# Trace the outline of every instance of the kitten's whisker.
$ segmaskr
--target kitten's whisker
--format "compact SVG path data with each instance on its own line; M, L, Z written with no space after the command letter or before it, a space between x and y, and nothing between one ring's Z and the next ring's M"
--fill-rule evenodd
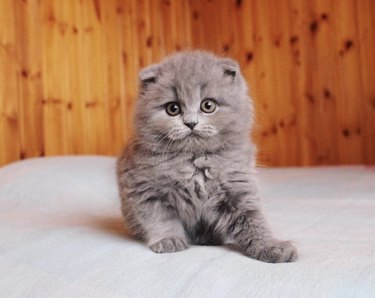
M165 153L167 153L168 152L170 147L173 142L174 144L174 140L171 139L168 143L168 144L162 155L162 161L164 158Z
M152 155L151 155L153 162L154 167L155 165L155 157L157 154L157 150L160 144L167 138L168 138L168 134L169 129L165 129L157 134L153 139L152 144L155 140L156 144L153 144L152 149L151 147Z

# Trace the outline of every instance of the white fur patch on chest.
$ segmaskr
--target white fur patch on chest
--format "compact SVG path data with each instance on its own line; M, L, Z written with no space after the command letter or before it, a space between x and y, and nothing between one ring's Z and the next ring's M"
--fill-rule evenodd
M207 191L205 186L205 182L204 173L203 173L200 171L194 175L192 179L194 184L195 184L195 188L199 187L200 192L206 196L207 196Z
M207 163L208 161L207 157L197 157L193 162L193 166L194 164L195 171L192 177L193 182L195 186L196 191L195 191L200 198L200 199L204 199L208 198L207 182L213 179L213 177L210 172L210 168L209 168Z
M199 157L194 160L193 163L196 168L202 172L206 179L212 179L215 178L211 175L210 170L210 165L209 167L210 159L206 156L201 156L203 157Z

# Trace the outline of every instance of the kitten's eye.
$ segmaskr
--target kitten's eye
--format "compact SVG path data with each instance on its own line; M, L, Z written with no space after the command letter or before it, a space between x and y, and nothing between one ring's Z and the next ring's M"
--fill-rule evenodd
M216 103L214 99L206 99L201 102L201 110L205 113L213 113L216 109Z
M168 115L172 116L176 116L181 113L180 105L178 103L174 102L171 102L166 105L166 111Z

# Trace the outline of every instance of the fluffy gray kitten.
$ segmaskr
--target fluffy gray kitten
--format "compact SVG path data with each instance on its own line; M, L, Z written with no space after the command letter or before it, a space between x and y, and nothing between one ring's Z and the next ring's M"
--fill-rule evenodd
M135 138L118 160L117 169L119 188L122 201L122 211L126 222L136 238L146 242L153 251L159 253L170 253L186 249L189 244L210 245L228 245L240 251L247 256L266 262L290 262L297 259L297 251L289 241L279 241L272 236L260 208L256 185L254 181L255 147L248 139L253 117L253 109L247 93L246 83L240 71L238 63L228 58L220 58L206 52L194 51L180 53L170 56L160 63L143 69L140 73L141 86L135 114Z

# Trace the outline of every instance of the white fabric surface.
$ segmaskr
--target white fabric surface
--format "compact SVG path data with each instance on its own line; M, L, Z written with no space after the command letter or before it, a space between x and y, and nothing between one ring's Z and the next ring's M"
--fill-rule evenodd
M156 254L143 245L127 237L122 226L117 189L114 174L115 159L91 156L87 157L64 157L26 160L0 169L0 297L346 297L375 297L375 167L347 167L264 169L259 170L260 187L265 212L275 233L281 238L294 240L299 250L300 258L298 262L286 264L269 264L256 261L222 247L204 247L194 246L183 252L172 254Z

